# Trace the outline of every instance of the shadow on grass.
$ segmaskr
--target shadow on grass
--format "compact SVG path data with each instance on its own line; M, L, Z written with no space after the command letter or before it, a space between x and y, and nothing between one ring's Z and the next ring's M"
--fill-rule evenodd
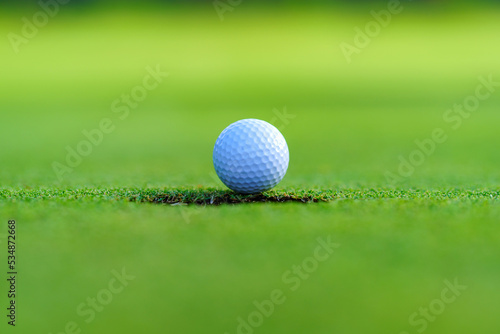
M227 190L205 189L189 189L183 190L173 189L161 192L143 193L132 196L129 200L137 202L148 202L162 204L180 205L185 204L208 205L238 204L247 203L264 203L268 202L279 203L291 202L306 203L328 202L334 198L332 191L281 191L277 190L253 195L244 195L235 193Z

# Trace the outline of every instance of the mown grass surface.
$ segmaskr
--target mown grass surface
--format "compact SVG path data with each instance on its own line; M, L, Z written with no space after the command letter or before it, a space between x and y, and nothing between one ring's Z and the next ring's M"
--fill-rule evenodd
M20 272L24 274L17 304L23 306L23 315L38 322L25 324L21 332L27 334L41 327L47 333L60 331L68 321L76 321L85 331L104 334L112 329L125 332L146 330L157 333L164 326L195 333L236 331L239 317L248 317L255 309L254 302L266 300L275 289L283 291L287 299L260 328L262 333L306 333L310 327L319 332L365 333L374 328L396 333L414 330L407 317L441 296L446 280L457 280L468 289L434 322L429 324L429 333L471 333L478 327L481 333L495 333L500 296L498 286L500 250L500 204L498 190L418 190L342 189L329 193L334 199L328 202L306 204L264 203L233 205L155 205L148 200L162 200L168 193L180 200L195 199L215 191L203 189L177 190L167 189L87 189L73 190L1 190L0 215L5 219L16 219ZM77 307L106 288L113 277L111 271L123 269L136 278L97 315L96 321L87 324L77 312ZM318 238L329 239L340 246L331 257L301 279L299 289L283 280L283 275L314 255ZM5 230L0 233L0 244L6 243ZM305 310L303 305L314 305L314 311ZM360 314L364 321L355 321Z
M363 189L319 190L273 190L261 194L245 195L235 193L229 190L220 190L212 188L180 189L157 189L119 188L115 189L84 188L80 189L38 189L34 190L20 189L0 189L0 200L9 201L39 201L43 200L66 201L117 201L146 202L158 204L186 204L209 205L261 203L284 203L289 202L308 203L327 202L335 200L367 200L388 199L411 200L427 200L433 202L452 200L466 200L471 201L488 200L497 201L500 196L500 191L486 190L471 190L461 189L439 190L409 189L411 190Z
M55 190L50 189L38 190L0 190L0 199L11 201L21 200L25 201L48 200L66 201L77 200L87 200L91 201L100 200L128 200L134 202L149 202L159 204L186 204L209 205L278 202L276 203L293 202L307 203L318 202L327 202L334 198L332 191L308 191L304 190L292 191L271 191L260 194L246 195L238 194L228 190L206 189L199 188L195 189L82 189L77 189Z
M359 14L325 9L248 11L244 1L221 22L210 6L209 12L101 13L69 14L63 9L16 55L5 41L0 44L1 66L0 184L0 249L6 249L6 219L17 219L19 263L19 325L14 331L19 334L62 333L69 321L75 321L84 333L100 334L119 333L238 333L239 318L245 319L278 288L287 297L253 334L418 333L423 327L410 324L409 317L441 296L445 281L457 279L468 289L428 325L425 334L498 334L500 301L500 215L499 92L493 94L456 129L443 120L443 113L475 92L479 76L498 75L500 13L493 11L448 12L412 11L413 2L405 2L405 9L348 65L338 44L354 41L354 27L363 27L371 17L368 10ZM214 174L211 156L216 137L227 125L241 118L260 118L280 128L288 142L292 160L286 177L277 189L256 197L236 195L226 190ZM75 149L85 137L82 131L96 129L103 118L111 119L116 128L61 180L52 169L53 162L66 163L67 147ZM158 64L171 75L123 119L111 110L111 103L142 83L148 67ZM108 287L114 270L124 269L136 278L89 322L77 313L78 306ZM415 142L427 139L440 127L449 138L396 185L383 176L388 171L397 175L401 157L407 159L418 147ZM320 237L341 245L328 259L300 277L300 287L292 291L283 276L314 255ZM0 15L1 36L20 31L23 16L32 17L33 11L16 15ZM6 305L7 280L0 280L0 305ZM0 333L10 331L2 320ZM366 3L376 11L385 9ZM6 251L0 259L7 264Z

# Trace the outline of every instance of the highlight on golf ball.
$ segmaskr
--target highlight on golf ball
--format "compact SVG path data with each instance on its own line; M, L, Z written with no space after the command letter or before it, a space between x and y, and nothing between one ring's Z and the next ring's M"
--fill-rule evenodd
M217 175L224 184L233 191L244 194L257 194L271 189L281 182L287 171L289 163L289 153L288 146L284 137L278 129L265 121L254 119L244 119L229 125L220 135L215 144L213 155L213 162Z

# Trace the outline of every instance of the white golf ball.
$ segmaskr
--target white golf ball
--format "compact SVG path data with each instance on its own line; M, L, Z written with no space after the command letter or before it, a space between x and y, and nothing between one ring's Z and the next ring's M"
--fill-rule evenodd
M278 129L267 122L255 119L244 119L230 125L221 133L216 142L213 154L213 162L217 175L226 186L236 192L244 194L256 194L272 189L284 178L289 164L289 150L285 139Z

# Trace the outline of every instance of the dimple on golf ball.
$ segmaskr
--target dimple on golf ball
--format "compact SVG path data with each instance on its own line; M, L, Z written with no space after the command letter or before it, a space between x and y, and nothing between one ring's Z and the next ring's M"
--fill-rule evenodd
M244 194L256 194L272 189L283 179L287 171L289 163L289 150L285 139L278 129L265 121L254 119L244 119L230 125L221 133L216 142L213 154L213 161L216 172L222 182L229 188L236 192Z

